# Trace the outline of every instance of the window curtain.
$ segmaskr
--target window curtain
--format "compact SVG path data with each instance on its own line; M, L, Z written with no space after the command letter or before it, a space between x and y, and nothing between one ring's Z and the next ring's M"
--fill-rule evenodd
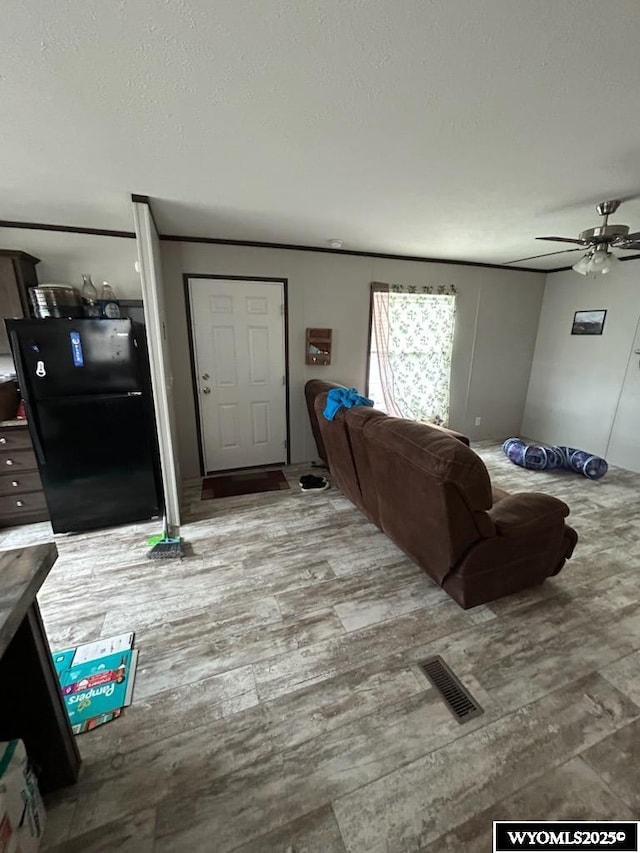
M373 396L375 405L394 416L446 425L449 417L449 397L451 362L455 320L455 306L456 292L454 286L414 287L374 282L372 286L372 318L369 387L369 396Z

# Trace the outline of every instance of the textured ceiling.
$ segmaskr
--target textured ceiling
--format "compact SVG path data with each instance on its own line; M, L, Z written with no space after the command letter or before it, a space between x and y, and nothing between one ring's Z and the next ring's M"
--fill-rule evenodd
M503 263L544 249L532 237L547 233L572 235L597 223L592 204L610 196L640 192L640 14L637 0L437 0L93 0L5 0L0 38L0 218L131 230L130 192L144 193L158 199L155 209L162 232L326 246L327 238L343 238L346 248ZM615 219L640 230L640 200L625 204ZM544 266L557 266L572 255L549 259Z

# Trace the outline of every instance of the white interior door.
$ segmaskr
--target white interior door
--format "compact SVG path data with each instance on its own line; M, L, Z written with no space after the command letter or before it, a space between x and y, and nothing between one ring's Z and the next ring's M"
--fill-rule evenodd
M286 419L284 283L204 278L189 278L189 286L192 326L200 410L200 427L206 472L282 463L286 460Z
M640 323L639 323L628 364L624 383L619 401L607 450L607 459L611 463L633 471L640 472Z

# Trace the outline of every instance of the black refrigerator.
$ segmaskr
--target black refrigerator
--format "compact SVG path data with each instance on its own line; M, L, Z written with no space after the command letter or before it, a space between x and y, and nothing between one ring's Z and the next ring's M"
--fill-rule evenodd
M143 329L130 320L36 319L6 321L19 384L54 532L58 533L89 530L151 518L161 514L161 481L150 382Z

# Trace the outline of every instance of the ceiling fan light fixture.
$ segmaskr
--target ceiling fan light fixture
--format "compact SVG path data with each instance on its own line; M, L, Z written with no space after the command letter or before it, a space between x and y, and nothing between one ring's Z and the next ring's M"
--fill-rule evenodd
M601 274L606 274L616 267L620 262L619 258L611 252L607 252L607 257L604 263L600 269Z
M603 272L606 267L608 272L608 263L609 253L604 249L597 249L591 254L590 265L590 272L599 273Z
M619 262L619 258L610 251L603 249L595 249L585 254L577 263L573 265L572 269L582 275L586 275L590 273L597 274L608 274Z
M591 265L591 256L588 252L573 265L572 269L582 275L586 275L590 271Z

